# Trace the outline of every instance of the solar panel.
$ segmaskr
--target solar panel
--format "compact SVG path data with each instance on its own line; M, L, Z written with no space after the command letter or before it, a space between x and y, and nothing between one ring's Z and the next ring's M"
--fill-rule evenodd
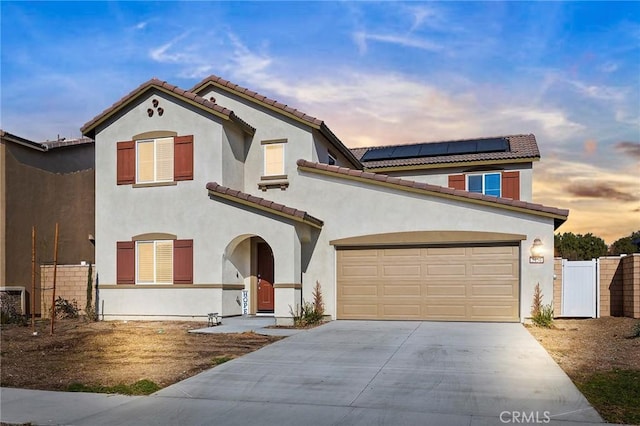
M425 143L420 145L420 157L431 156L438 156L447 154L447 142L443 143Z
M509 149L509 141L505 138L494 138L492 139L486 139L425 143L410 145L383 147L370 149L362 156L361 160L365 162L372 161L376 161L440 156L497 152L507 152Z
M479 140L477 145L476 152L480 153L489 152L503 152L507 151L509 147L508 142L506 138L497 138L493 139L487 139Z
M381 148L370 149L366 152L361 159L363 161L376 161L392 159L394 158L391 155L396 147L383 147Z
M408 145L404 146L400 146L396 147L392 154L392 157L400 159L401 158L414 158L420 155L420 145Z

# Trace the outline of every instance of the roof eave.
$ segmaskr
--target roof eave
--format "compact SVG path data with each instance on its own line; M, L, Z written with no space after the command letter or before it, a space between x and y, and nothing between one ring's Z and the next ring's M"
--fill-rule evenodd
M568 211L564 214L547 211L535 210L526 207L485 200L480 198L472 198L456 194L454 189L451 193L438 192L427 189L408 186L383 180L377 180L350 174L345 174L300 164L301 161L305 163L305 160L299 160L298 166L299 170L357 181L369 184L391 188L403 191L421 194L427 194L436 197L455 200L480 205L544 217L555 219L554 220L555 229L568 219Z
M506 159L488 160L481 160L459 161L437 163L423 164L409 165L389 166L371 167L363 163L364 170L369 171L373 171L377 173L403 171L420 170L446 168L486 165L511 164L515 164L528 163L540 161L540 156L536 156L534 157L526 157Z
M2 139L9 141L16 144L20 145L43 152L48 151L48 147L44 144L28 140L19 136L12 134L8 132L2 131L1 135Z

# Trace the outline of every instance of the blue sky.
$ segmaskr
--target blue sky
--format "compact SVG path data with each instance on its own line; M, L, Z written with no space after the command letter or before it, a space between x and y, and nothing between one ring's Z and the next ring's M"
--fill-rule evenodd
M80 136L79 127L143 82L155 76L186 89L213 73L323 119L348 147L527 133L535 133L543 156L535 166L534 201L571 210L570 220L558 231L598 234L609 243L640 228L640 2L256 2L1 2L1 128L32 140Z

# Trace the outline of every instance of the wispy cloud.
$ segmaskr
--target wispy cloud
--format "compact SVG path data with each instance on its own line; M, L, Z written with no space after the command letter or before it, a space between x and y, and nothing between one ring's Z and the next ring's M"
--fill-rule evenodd
M438 51L442 50L442 46L438 44L415 36L411 36L392 34L376 34L360 31L353 34L353 38L361 53L365 53L367 50L367 41L372 41L397 45L403 47L414 48L429 51Z
M504 109L500 112L503 116L510 118L515 118L525 122L535 123L535 125L543 130L548 137L558 140L564 140L574 135L585 128L583 125L572 121L568 118L565 112L556 108L542 109L534 107L518 107L514 108Z

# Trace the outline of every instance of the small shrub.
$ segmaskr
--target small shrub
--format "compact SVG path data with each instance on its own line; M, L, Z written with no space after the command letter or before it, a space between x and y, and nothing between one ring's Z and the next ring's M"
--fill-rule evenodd
M552 326L554 314L552 304L543 305L542 301L543 299L542 294L539 283L535 286L531 313L532 317L531 318L533 323L538 326L548 328Z
M4 292L0 294L0 324L14 324L27 325L27 320L26 316L22 315L20 307L20 298Z
M59 296L55 302L55 310L56 318L69 319L78 318L79 314L79 310L77 306L77 302L75 299L70 301Z
M295 311L290 305L290 312L294 320L294 326L299 327L307 327L317 325L323 321L324 311L324 303L320 284L317 280L312 294L313 298L313 303L303 301L302 305L296 305Z
M632 329L632 333L630 337L633 338L640 338L640 321L636 323Z

